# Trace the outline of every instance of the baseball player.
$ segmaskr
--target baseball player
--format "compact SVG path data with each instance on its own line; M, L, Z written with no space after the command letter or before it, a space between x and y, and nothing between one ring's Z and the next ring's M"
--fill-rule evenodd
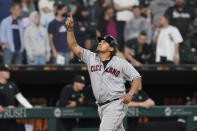
M100 37L98 39L97 53L92 52L89 50L83 48L78 45L75 38L73 29L74 25L74 21L71 14L65 23L67 28L67 40L68 46L73 53L84 62L87 64L88 69L91 81L93 92L96 99L96 102L98 106L98 110L99 116L101 120L100 127L100 131L124 131L124 129L122 121L125 116L128 109L128 104L131 100L133 95L141 82L141 77L138 72L134 68L134 67L125 60L115 56L116 48L117 45L115 40L112 36ZM131 88L128 94L125 93L125 81L127 80L131 81Z

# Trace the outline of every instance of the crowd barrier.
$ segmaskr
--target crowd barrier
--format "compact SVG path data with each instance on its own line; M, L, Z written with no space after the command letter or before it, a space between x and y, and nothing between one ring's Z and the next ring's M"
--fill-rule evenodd
M17 119L28 118L26 119L33 118L47 118L48 120L48 131L56 131L57 121L57 119L64 118L87 118L85 119L92 118L98 118L97 108L93 107L85 107L67 108L51 107L47 107L45 108L26 109L24 108L5 108L4 112L0 114L0 119ZM197 106L156 106L150 109L147 109L135 107L130 107L128 111L127 116L124 121L124 124L127 130L127 123L126 118L129 117L150 117L171 118L177 118L181 117L186 119L186 131L194 131L194 124L193 117L197 115Z

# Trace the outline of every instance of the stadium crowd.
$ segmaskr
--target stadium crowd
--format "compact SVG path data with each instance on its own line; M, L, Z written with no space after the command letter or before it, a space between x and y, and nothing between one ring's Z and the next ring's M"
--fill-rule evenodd
M195 8L191 8L188 4L188 0L105 0L40 0L36 1L30 0L2 0L0 6L0 12L5 12L0 14L0 29L1 63L6 64L18 64L16 65L25 64L34 65L57 64L63 65L66 64L77 64L81 63L68 49L66 36L67 30L65 26L65 22L71 12L72 13L76 22L75 27L77 42L83 47L95 51L97 44L96 37L110 35L117 39L119 46L117 50L117 55L126 59L134 65L139 66L145 64L168 64L172 65L185 64L193 64L197 63L197 43L196 39L197 31L197 21L195 12Z

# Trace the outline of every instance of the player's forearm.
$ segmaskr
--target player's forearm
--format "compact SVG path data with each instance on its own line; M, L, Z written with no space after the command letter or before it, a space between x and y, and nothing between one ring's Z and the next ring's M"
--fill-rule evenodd
M74 35L74 31L72 30L71 30L67 32L67 41L69 49L79 58L81 57L82 49L77 43L77 42Z
M76 47L78 45L74 35L74 31L72 30L71 30L67 32L67 41L69 49L72 51L74 47Z
M138 89L141 83L141 77L139 77L135 79L131 82L131 88L129 92L133 95L134 93L135 95L135 93L137 89L137 87Z

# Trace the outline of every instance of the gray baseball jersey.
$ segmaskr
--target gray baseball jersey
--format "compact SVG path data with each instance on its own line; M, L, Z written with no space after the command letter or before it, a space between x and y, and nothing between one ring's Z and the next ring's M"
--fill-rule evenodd
M125 82L126 80L131 81L136 78L141 77L140 75L135 69L132 65L125 60L114 55L105 68L104 67L102 62L98 54L90 51L86 49L82 49L81 60L87 64L88 69L94 95L98 103L102 103L108 100L112 100L117 98L121 98L125 93Z

